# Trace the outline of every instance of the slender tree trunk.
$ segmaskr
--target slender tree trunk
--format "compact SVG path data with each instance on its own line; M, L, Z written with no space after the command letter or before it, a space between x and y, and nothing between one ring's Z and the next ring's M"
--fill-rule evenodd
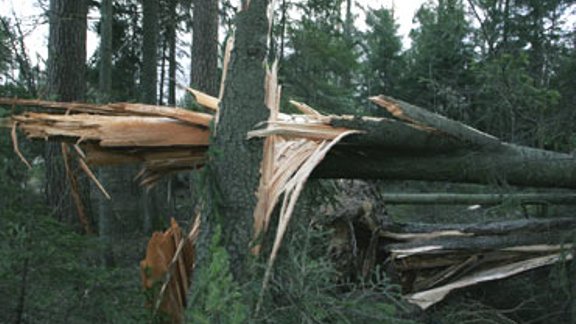
M156 104L157 100L157 51L158 19L158 4L157 0L143 0L143 45L142 51L143 55L141 80L140 84L141 88L141 94L142 102L149 104Z
M194 0L193 19L192 59L191 70L191 86L214 96L218 96L218 75L217 71L218 53L218 0Z
M21 279L20 284L20 288L16 310L16 319L15 323L19 324L21 323L25 323L25 311L26 299L28 287L29 260L29 256L26 256L23 261L22 268L20 273Z
M99 92L100 97L99 101L102 103L108 103L111 99L112 73L112 27L113 13L112 0L102 0L100 11L101 11L101 32L100 55ZM111 206L109 201L99 193L97 193L98 227L98 232L103 245L102 261L107 266L113 266L114 262L113 252L111 246L113 221L114 219ZM98 170L100 181L114 176L116 172L109 170ZM117 188L109 186L108 182L103 183L109 191Z
M352 0L346 0L346 11L345 15L343 35L346 42L347 46L353 46L353 28L354 28L352 15L351 11L352 7ZM352 76L349 70L343 77L342 84L345 89L352 89Z
M282 3L282 8L281 6L282 13L280 25L281 30L280 33L280 48L278 56L278 59L281 63L284 58L285 46L286 27L287 11L287 7L286 0L283 0Z
M177 62L176 58L177 42L177 14L176 10L177 0L169 0L169 9L168 33L167 33L169 49L169 59L168 86L168 105L172 106L176 106L176 80Z
M158 89L159 93L159 98L158 103L161 105L165 104L164 103L164 92L166 63L167 38L164 38L162 44L161 60L160 75L159 85Z
M105 103L109 102L111 98L112 68L112 20L113 16L112 0L102 0L101 7L101 26L100 61L99 89L100 95L100 102Z
M505 0L504 6L504 10L503 15L504 15L503 20L502 42L504 46L504 51L506 52L510 50L508 42L509 34L509 27L511 18L510 15L510 0Z
M159 14L158 0L143 0L143 41L142 50L143 54L141 84L142 102L149 104L157 104L157 64L158 56L157 52L158 46ZM142 194L141 201L143 208L143 230L147 233L151 232L153 229L162 227L162 222L159 213L161 209L160 202L157 196L156 190L162 186L160 185L150 191L144 190Z
M87 3L83 0L50 0L50 6L49 19L50 23L49 36L48 80L47 84L49 96L60 101L84 101L86 87L85 78L86 47ZM74 207L70 192L70 188L64 166L60 144L52 143L47 143L45 152L46 166L46 196L48 205L55 211L58 219L72 223L79 218ZM80 180L79 190L85 199L88 194L88 184L85 178ZM83 206L88 206L85 202Z

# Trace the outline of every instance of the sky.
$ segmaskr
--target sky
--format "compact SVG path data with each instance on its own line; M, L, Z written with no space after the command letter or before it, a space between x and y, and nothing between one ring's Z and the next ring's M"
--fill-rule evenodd
M1 15L11 17L15 15L21 20L23 32L25 35L25 42L29 57L34 64L47 58L48 28L48 24L46 20L42 15L44 9L40 7L37 0L0 0ZM382 7L387 8L394 8L398 23L400 24L399 32L404 38L404 43L408 44L408 34L413 25L412 18L416 11L425 0L357 0L356 3L366 8L378 9ZM87 46L88 58L92 55L98 46L98 36L94 33L89 31L87 37ZM91 12L89 15L89 20L98 19L98 12ZM363 17L359 16L358 23L358 28L363 29ZM357 7L355 12L359 13L360 11Z

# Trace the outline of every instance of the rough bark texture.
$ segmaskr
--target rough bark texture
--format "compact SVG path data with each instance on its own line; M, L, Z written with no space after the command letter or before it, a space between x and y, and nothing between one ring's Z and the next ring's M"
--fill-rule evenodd
M158 0L143 0L143 46L142 50L143 54L141 83L142 101L147 104L156 104L157 100L157 71L158 49L159 15ZM165 201L159 198L162 194L164 183L150 191L144 190L141 195L141 203L143 207L143 232L148 233L155 229L163 228L163 222L161 212L165 206Z
M192 88L200 90L214 96L218 96L218 75L217 71L218 53L218 0L194 0L193 19L192 59L191 70L191 84Z
M157 98L157 90L156 86L157 82L157 45L158 23L158 0L143 0L142 4L143 12L143 45L142 51L143 53L141 83L141 94L142 102L149 104L156 104Z
M505 184L523 186L576 188L576 157L572 155L553 152L507 144L503 144L500 150L482 150L476 151L464 150L435 154L424 151L387 150L377 146L358 147L341 145L333 150L316 170L314 176L324 178L346 178L369 179L444 181L490 184ZM406 138L406 146L410 148L410 140Z
M169 17L167 34L169 47L169 61L168 84L169 84L168 91L168 106L176 106L176 75L177 67L176 54L177 48L176 44L177 40L177 35L176 31L177 27L177 14L176 10L177 0L170 0L168 3L168 12L170 13L170 17Z
M101 103L108 103L111 98L112 70L112 23L113 13L112 0L102 0L100 11L101 13L101 21L100 25L101 31L100 54L99 87L99 95ZM104 247L102 254L103 263L107 266L113 266L114 262L113 250L111 246L112 232L112 228L114 220L111 207L111 202L102 195L95 192L95 188L90 192L97 197L98 232ZM98 174L101 182L103 178L114 178L118 173L111 170L109 171L99 170ZM114 189L107 180L104 184L108 191Z
M98 179L111 195L112 200L107 199L94 187L92 193L96 198L98 214L98 231L107 248L103 256L106 264L110 266L113 262L112 250L108 248L114 236L126 232L127 228L131 229L138 228L139 222L143 209L140 203L142 190L134 180L138 169L134 166L127 167L103 168L98 171ZM113 17L113 11L112 0L103 0L101 8L101 32L99 89L101 103L107 103L111 101L112 73L112 47L113 31L112 27Z
M551 257L560 253L566 253L566 261L571 257L573 230L576 220L572 217L537 219L522 219L472 224L441 224L399 223L392 221L382 208L377 207L374 203L379 203L379 198L366 196L362 199L350 199L346 201L345 207L324 216L321 223L333 229L334 235L330 243L330 254L342 276L368 275L376 265L381 265L402 287L404 293L413 293L453 283L465 277L476 276L481 279L460 286L464 287L483 281L499 279L490 275L496 274L504 278L529 269L523 269L523 263L531 263L534 258ZM507 268L513 272L505 272Z
M502 142L496 138L463 124L401 101L381 96L370 100L387 109L396 119L360 117L332 117L331 126L348 128L362 131L364 133L347 138L331 152L315 172L315 176L329 178L348 178L447 181L496 184L501 183L524 186L576 188L576 156L515 145Z
M264 0L253 0L248 8L237 15L237 28L235 46L231 59L228 77L221 106L215 141L213 145L215 152L212 162L214 176L220 192L220 200L216 201L222 232L223 243L230 255L232 273L237 280L242 280L245 273L245 263L249 250L249 243L252 237L253 213L256 203L256 193L259 181L263 146L262 140L246 140L246 134L257 124L268 119L269 111L265 104L264 84L265 78L264 62L267 52L267 32L268 24L266 12L268 2Z
M85 75L86 49L87 5L84 0L50 0L50 7L49 55L48 66L48 72L49 80L48 85L50 94L57 97L61 101L79 101L83 99L86 90Z
M523 204L557 204L572 205L576 204L576 194L567 192L559 192L555 193L522 193L500 194L472 194L450 193L386 193L382 194L382 200L389 204L403 204L426 205L471 205L475 204L486 205L493 205L500 204L504 202L513 202Z
M83 0L50 0L49 22L50 20L49 39L48 79L47 83L49 96L62 101L83 101L86 87L85 78L87 10L87 3ZM62 160L62 152L58 143L47 143L45 152L46 166L46 196L48 205L56 211L57 218L64 221L73 222L77 217L70 195L70 191ZM87 194L88 183L85 179L80 181L80 191Z
M101 22L100 26L101 30L100 55L100 70L99 81L100 103L107 103L110 101L110 97L112 80L112 25L113 13L112 0L102 0L101 7Z

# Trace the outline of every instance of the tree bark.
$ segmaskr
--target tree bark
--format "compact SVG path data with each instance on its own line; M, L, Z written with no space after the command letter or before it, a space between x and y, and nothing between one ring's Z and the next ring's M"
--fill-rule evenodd
M113 36L112 31L113 11L112 0L102 0L101 5L101 21L100 25L101 31L100 54L100 70L99 81L100 103L107 103L110 101L112 82L112 38Z
M213 149L222 153L213 155L210 168L215 171L213 175L222 200L215 201L222 230L223 243L230 256L231 271L236 280L243 281L247 273L245 266L249 251L249 243L252 237L253 213L256 203L256 194L259 182L263 145L262 140L247 140L246 135L255 125L268 119L269 111L265 104L264 84L265 80L264 62L267 55L267 33L268 29L267 10L268 0L252 0L248 8L238 13L235 45L231 58L228 75L219 113L219 117Z
M143 12L143 40L142 51L143 55L141 77L140 83L141 89L141 102L149 104L156 104L157 100L157 54L158 16L158 0L143 0L142 4Z
M558 218L554 219L534 219L466 225L448 225L394 224L383 226L379 234L383 239L379 248L389 253L391 271L402 276L403 292L417 292L448 284L464 277L484 276L487 278L477 281L471 281L468 285L487 280L495 280L487 272L499 273L504 278L514 273L524 272L523 265L542 257L560 258L564 252L568 261L571 257L573 229L576 222L573 218ZM511 267L512 272L508 274L500 270ZM389 244L391 239L405 242Z
M500 279L564 259L569 261L572 256L573 243L571 239L576 220L572 217L541 219L525 219L475 224L428 224L391 222L382 210L373 206L369 200L351 200L346 202L343 209L323 218L324 224L333 229L335 234L330 245L330 251L335 263L343 274L366 274L377 264L383 265L392 278L398 279L404 293L412 293L445 286L448 291L486 281ZM422 305L418 300L405 296L412 302ZM550 262L542 263L538 261L549 258ZM434 300L439 302L443 297Z
M193 19L192 59L191 66L191 87L199 90L213 96L218 96L218 75L217 71L218 55L218 0L194 0Z
M143 8L143 41L142 48L143 56L142 65L141 88L142 102L153 105L157 103L157 73L158 51L159 14L158 0L143 0L142 4ZM164 209L165 202L158 197L161 193L161 186L157 186L152 190L143 190L141 197L141 203L143 207L143 231L148 234L154 229L158 229L163 227L163 221L159 212Z
M505 143L492 136L483 133L468 126L401 101L380 96L376 103L386 107L397 119L360 117L331 117L331 125L363 131L363 134L353 135L345 139L333 149L315 171L314 176L322 178L341 178L444 181L490 184L505 184L523 186L576 188L576 156Z
M112 0L102 0L100 11L101 13L101 21L100 25L101 31L100 54L99 95L101 103L108 103L111 99L112 73L112 31L113 11ZM103 244L102 260L105 265L109 267L114 266L114 257L112 247L112 232L114 217L111 206L111 202L106 199L103 195L97 192L98 228L99 236ZM98 170L100 181L106 178L111 178L120 175L110 169L110 171ZM107 190L119 189L116 187L111 187L107 180L104 184Z
M159 97L158 104L160 105L164 105L164 88L165 84L166 68L166 62L167 58L166 57L167 39L165 37L162 42L161 58L160 71L160 78L158 87Z
M576 204L576 194L563 192L555 193L521 193L499 194L471 194L449 193L384 193L381 198L387 204L404 204L427 205L431 204L438 205L471 205L475 204L486 205L493 205L500 204L507 201L516 202L523 204L548 204L571 205Z
M406 180L444 181L489 184L504 184L522 186L567 188L576 188L576 156L502 143L498 150L474 150L464 149L451 152L430 152L429 148L418 145L410 138L402 137L393 139L382 139L383 144L395 141L397 145L383 146L371 146L341 145L334 148L314 172L314 177L325 178L342 178ZM432 148L437 144L442 148L444 140L430 142ZM362 142L362 135L359 135L355 143ZM370 136L363 137L368 140ZM414 146L414 151L409 150Z
M390 223L385 225L385 231L381 233L382 237L407 241L422 239L420 234L424 234L430 237L463 236L469 236L506 235L513 232L522 233L530 233L534 234L546 231L560 231L573 228L576 224L576 219L569 217L560 217L562 218L540 219L527 219L474 224L424 224L402 223Z
M170 16L168 18L168 31L167 33L169 49L169 55L168 88L168 106L176 106L176 80L177 62L176 57L177 45L176 47L177 39L177 14L176 10L177 0L169 0L169 6L168 11Z
M83 0L51 0L49 16L50 26L49 30L48 79L47 85L49 96L61 101L80 101L84 99L86 87L85 76L86 49L87 3ZM70 194L70 188L62 159L61 145L57 143L47 143L45 152L46 166L46 196L48 205L56 211L58 219L71 223L75 223L79 216L75 210ZM85 178L80 180L80 190L83 196L84 206L88 206L86 198L88 194L88 184Z

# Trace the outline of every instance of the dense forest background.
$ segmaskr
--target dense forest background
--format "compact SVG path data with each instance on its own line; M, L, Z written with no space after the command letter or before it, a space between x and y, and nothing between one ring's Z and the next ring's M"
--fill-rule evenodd
M328 114L355 114L385 116L385 112L369 103L367 96L385 94L424 107L513 143L563 152L575 150L576 92L576 4L570 0L441 0L424 2L413 18L416 26L410 33L410 47L404 48L394 8L364 8L350 0L277 0L268 55L270 62L277 58L284 100L296 99ZM152 321L152 314L144 306L147 296L141 289L138 264L151 231L167 227L171 216L187 226L198 202L210 187L202 173L178 174L147 192L131 181L139 169L131 167L99 169L97 174L114 198L110 203L86 186L93 235L77 221L66 187L54 187L62 175L51 171L54 151L42 143L21 142L21 151L34 163L28 171L13 152L10 130L1 130L0 143L0 318L1 323L89 323L98 322L123 323ZM189 0L122 0L80 1L53 0L37 2L47 10L39 23L51 23L49 62L33 65L23 41L22 18L0 13L0 96L100 102L126 101L201 109L178 89L177 74L190 73L191 86L218 96L225 43L232 33L239 4L229 1ZM326 230L309 226L318 205L327 203L342 187L338 181L311 181L293 224L270 294L274 297L255 318L250 310L260 282L246 280L239 286L226 271L229 259L216 243L205 258L211 270L200 273L190 296L188 315L190 322L341 322L518 323L576 322L576 296L573 265L564 264L501 283L488 285L460 294L422 315L399 300L398 290L387 278L379 275L344 285L333 282L338 272L326 254ZM425 210L409 207L391 209L390 214L403 220L435 221L470 222L446 206ZM100 34L101 44L92 57L59 52L72 42L85 47L87 28ZM376 188L400 188L408 191L447 190L447 185L435 183L377 183ZM57 34L58 16L78 21L75 38ZM482 213L484 220L501 211L522 214L519 206L505 206ZM67 67L79 75L70 81L57 79ZM100 11L100 19L86 21L88 9ZM359 30L356 11L363 11L365 29ZM20 109L0 107L0 119ZM483 191L483 187L460 187L452 190Z

